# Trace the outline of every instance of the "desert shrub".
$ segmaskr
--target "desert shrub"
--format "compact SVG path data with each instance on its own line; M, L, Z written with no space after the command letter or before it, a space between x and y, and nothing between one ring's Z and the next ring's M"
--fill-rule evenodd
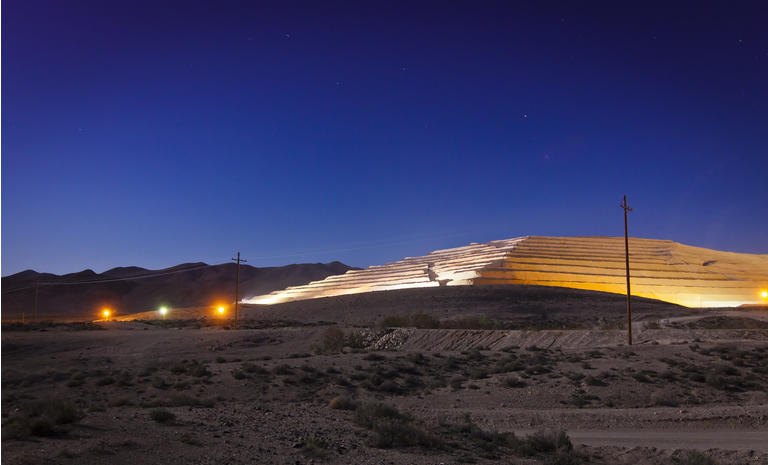
M586 393L583 389L577 389L571 396L568 403L569 403L579 408L581 408L590 404L592 400L596 400L600 399L597 396Z
M558 451L568 452L573 451L573 446L567 434L562 430L556 431L539 431L532 434L519 442L518 451L527 456L537 456L553 454Z
M112 407L130 406L134 403L129 399L125 397L116 397L109 402L109 406Z
M662 379L666 381L672 382L677 381L677 376L674 371L668 370L664 370L666 371L661 372L659 376Z
M108 377L99 378L101 379L97 380L95 384L98 386L103 386L110 385L115 383L115 379L110 376L106 376Z
M188 375L200 378L201 377L209 377L213 375L213 373L209 371L207 365L201 364L193 364L188 371Z
M270 374L269 370L265 369L264 367L248 362L244 362L241 366L241 370L247 373L256 375L261 376L266 376Z
M357 404L353 400L348 397L344 396L337 396L332 399L329 403L329 408L333 409L344 410L354 410L357 408Z
M345 337L343 331L339 328L335 326L331 326L326 329L321 336L320 347L320 352L335 353L339 352L344 348Z
M234 379L239 380L245 379L246 377L245 373L241 370L237 369L232 371L232 375Z
M465 378L461 377L457 377L452 379L451 378L450 384L451 388L455 390L459 390L463 387L463 383L467 380Z
M355 413L354 422L358 425L369 429L373 428L375 424L383 419L398 420L406 421L407 417L401 413L394 407L379 403L367 403L357 406Z
M367 347L366 339L363 333L359 331L355 330L350 333L347 337L346 343L350 348L355 349L362 349Z
M381 361L386 360L387 357L384 356L376 353L370 353L363 357L363 360L370 361Z
M409 389L416 389L424 386L424 383L418 376L410 375L404 379L404 386Z
M470 369L468 373L467 372L469 378L475 380L480 379L484 379L488 377L488 371L484 369L480 368L472 368L474 369Z
M656 391L651 394L650 400L652 404L656 406L660 406L675 407L679 406L679 402L677 396L673 392L667 391Z
M585 375L581 373L575 372L566 372L565 375L568 379L575 383L578 383L585 378Z
M217 358L216 356L215 362L221 364L221 363L225 363L227 362L226 358L222 357L223 356L218 356Z
M371 430L375 433L371 439L371 447L384 448L418 446L429 448L436 447L440 444L439 440L414 424L411 418L402 414L395 408L384 404L372 403L366 403L358 406L355 412L354 422L358 425Z
M150 412L150 418L158 423L165 424L172 424L175 422L176 418L175 414L167 410L163 409L155 409Z
M501 433L497 432L484 430L472 422L468 414L464 418L463 422L456 424L451 424L440 422L438 430L444 443L444 449L456 448L468 451L472 450L476 450L479 455L488 459L500 459L499 453L505 451L507 455L514 452L518 442L513 432L505 432ZM469 455L463 461L473 462L475 459L467 460L473 456Z
M202 446L202 442L200 441L196 438L195 437L188 434L184 434L179 437L179 441L185 444L198 447Z
M388 380L381 383L378 387L378 391L391 394L397 394L401 393L402 389L398 384L390 380Z
M293 373L292 369L289 365L285 364L281 364L273 368L272 372L277 375L288 375Z
M672 456L672 463L678 465L717 465L717 462L710 457L701 452L692 450L691 451L687 451L683 454L679 456Z
M442 364L442 368L448 371L455 371L459 369L460 365L459 360L454 357L449 357L444 360Z
M440 320L434 316L421 312L423 313L415 313L410 316L410 325L417 328L428 329L440 328Z
M384 419L375 424L373 428L375 435L371 438L370 445L377 448L407 447L420 446L426 448L434 448L439 446L440 442L437 438L433 436L424 430L407 421Z
M423 355L419 352L413 352L406 354L405 359L416 365L425 365L429 363L428 359Z
M78 457L78 454L68 449L64 449L59 452L58 457L68 459L73 459Z
M309 385L314 383L318 380L315 377L307 375L300 375L297 380L299 384L305 385Z
M334 378L333 376L333 381L336 385L344 387L350 387L350 388L354 386L349 379L348 379L343 376L335 376Z
M84 378L82 377L74 377L67 381L66 386L69 387L78 387L83 385L84 383Z
M84 415L70 402L59 399L50 399L27 404L21 411L19 415L10 418L2 427L2 438L7 439L20 439L30 435L41 436L52 436L68 432L63 426L78 422Z
M389 368L379 367L376 371L375 373L385 379L393 379L398 377L399 375L399 371L393 368Z
M162 389L162 390L166 389L170 386L164 379L159 377L155 377L152 381L151 385L155 388L158 389Z
M590 386L607 386L607 382L606 384L602 379L592 376L589 376L585 378L585 383Z
M325 460L328 456L328 448L329 446L327 442L321 439L317 438L310 438L305 442L300 451L303 456L312 459L316 459Z
M644 373L640 372L632 374L632 378L633 378L637 381L643 383L653 383L653 381Z
M501 384L509 388L519 388L526 387L527 383L519 377L515 376L510 376L503 379Z
M381 320L377 325L383 328L398 327L406 327L409 325L410 321L408 316L387 316Z
M661 329L661 325L660 321L656 320L654 320L645 323L645 329L650 330L654 330Z

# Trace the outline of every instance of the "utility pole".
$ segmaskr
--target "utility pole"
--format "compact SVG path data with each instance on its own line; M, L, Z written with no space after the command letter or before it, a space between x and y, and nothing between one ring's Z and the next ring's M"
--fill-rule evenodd
M626 269L627 291L627 315L628 345L632 346L631 310L630 293L630 273L629 260L628 237L627 212L633 210L627 205L626 195L624 195L622 204L620 205L624 212L625 245Z
M36 281L35 285L34 298L34 320L38 322L38 295L39 281Z
M247 262L247 260L240 258L240 252L237 253L237 258L232 258L231 260L237 262L236 272L235 295L234 327L237 328L238 320L238 315L239 293L239 286L240 264L242 262Z

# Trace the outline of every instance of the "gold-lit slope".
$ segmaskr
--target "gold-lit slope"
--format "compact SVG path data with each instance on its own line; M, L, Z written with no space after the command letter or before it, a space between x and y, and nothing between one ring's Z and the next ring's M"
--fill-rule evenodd
M322 280L245 300L246 303L264 304L381 290L449 285L525 284L564 287L622 293L626 292L624 245L624 237L546 237L531 236L436 251L421 257L410 257L400 261L334 276ZM691 307L717 307L767 303L768 299L762 297L761 292L768 289L768 256L723 252L679 244L672 241L630 238L630 264L633 295L658 299Z
M691 307L728 307L766 302L760 293L768 287L768 256L725 252L683 245L672 241L629 238L631 289L633 295L657 299ZM508 254L501 266L487 267L480 272L481 277L474 280L474 284L527 284L566 287L618 293L626 293L624 237L529 237Z

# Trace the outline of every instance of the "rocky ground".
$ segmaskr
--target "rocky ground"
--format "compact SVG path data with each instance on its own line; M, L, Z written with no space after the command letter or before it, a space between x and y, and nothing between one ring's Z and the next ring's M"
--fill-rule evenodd
M768 346L767 311L756 309L736 313L716 311L653 316L636 323L634 346L625 346L624 330L570 321L564 329L504 329L504 319L465 319L461 325L454 314L431 319L419 314L383 316L391 323L411 326L405 328L323 322L250 319L234 330L224 320L217 323L200 320L4 326L2 336L2 458L5 463L277 463L281 464L332 463L408 464L412 463L625 464L768 464Z

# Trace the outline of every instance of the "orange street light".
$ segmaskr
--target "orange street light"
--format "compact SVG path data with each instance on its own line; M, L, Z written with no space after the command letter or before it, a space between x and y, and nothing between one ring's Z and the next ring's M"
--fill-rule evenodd
M168 312L168 308L164 306L162 306L158 310L163 319L166 319L166 316Z
M105 320L108 320L111 313L111 310L107 308L105 308L102 312L102 314Z
M219 306L217 310L220 315L223 315L225 312L225 307L223 306Z
M768 290L765 290L761 291L761 297L764 299L768 299Z

